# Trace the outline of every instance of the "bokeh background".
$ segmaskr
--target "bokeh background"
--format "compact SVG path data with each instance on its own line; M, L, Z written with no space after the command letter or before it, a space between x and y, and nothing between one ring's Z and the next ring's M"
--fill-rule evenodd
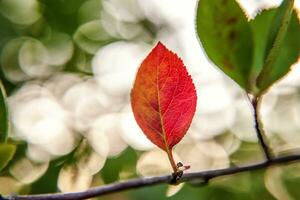
M17 154L9 165L0 175L0 194L17 193L22 194L81 191L92 187L136 177L170 174L171 168L165 154L147 140L135 122L130 106L129 94L138 66L157 42L161 41L181 57L193 78L197 89L198 98L197 111L190 129L184 139L175 149L175 159L191 166L190 172L221 168L257 162L263 159L253 127L252 111L246 96L240 88L208 61L195 34L195 19L196 0L4 0L0 0L0 76L7 91L12 128L10 134L10 140L18 145ZM281 167L274 167L264 170L214 179L209 185L185 184L174 186L161 185L104 196L98 199L134 200L139 199L220 199L224 200L245 199L274 199L287 200L300 199L300 163ZM290 73L273 87L263 99L262 117L271 147L277 155L296 152L300 147L300 64L295 64ZM281 0L238 0L250 20L262 9L280 5ZM296 0L295 4L299 9L300 1Z

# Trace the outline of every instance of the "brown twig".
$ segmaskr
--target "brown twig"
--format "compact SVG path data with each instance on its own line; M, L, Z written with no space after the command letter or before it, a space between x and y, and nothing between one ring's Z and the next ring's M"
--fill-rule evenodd
M260 144L265 155L267 162L271 160L272 159L272 155L269 147L265 138L265 134L264 131L263 126L260 119L260 109L261 97L253 97L252 101L251 102L253 107L254 113L254 127Z
M122 182L115 183L103 186L96 187L83 192L65 193L44 194L34 195L23 195L0 196L0 200L78 200L90 198L121 191L131 189L160 184L169 184L173 178L170 174L165 176L159 176L147 178L134 179ZM206 182L214 178L227 175L230 175L243 172L256 170L266 168L270 166L280 164L287 163L300 160L300 154L295 155L291 155L272 158L269 160L255 164L237 167L232 167L221 169L205 171L201 172L187 173L183 174L179 182L185 182L201 180Z

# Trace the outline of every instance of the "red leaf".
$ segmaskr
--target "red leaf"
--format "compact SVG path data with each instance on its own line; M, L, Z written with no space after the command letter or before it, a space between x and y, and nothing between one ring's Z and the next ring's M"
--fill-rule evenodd
M178 169L173 159L172 153L172 149L183 137L186 133L190 125L195 112L197 98L195 88L191 78L186 69L181 59L175 54L167 49L160 41L142 63L137 73L136 79L131 94L131 105L136 120L138 124L148 138L152 142L160 148L166 151L171 162L174 172Z

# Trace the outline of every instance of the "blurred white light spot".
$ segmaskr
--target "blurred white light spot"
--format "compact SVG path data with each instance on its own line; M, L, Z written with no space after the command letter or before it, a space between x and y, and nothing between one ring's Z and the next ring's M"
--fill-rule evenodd
M88 141L95 151L99 154L106 158L108 154L110 146L109 145L108 139L106 135L102 132L96 129L92 128L90 132L89 131L86 137L87 137Z
M128 40L133 39L137 41L142 41L146 42L151 40L151 36L148 31L144 28L142 23L143 15L136 1L136 0L107 0L103 2L104 9L101 13L101 22L105 30L112 36L116 38L122 38Z
M141 24L135 23L123 22L121 23L117 23L117 29L121 37L128 40L132 40L133 39L139 35L145 34L143 35L145 36L146 33L143 28ZM141 41L148 41L150 40L150 36L147 37L149 38L144 37Z
M127 106L124 110L122 114L121 123L122 131L122 135L121 135L124 140L128 144L133 148L137 150L149 150L153 148L154 146L144 134L140 128L137 124L135 120L132 112L130 106Z
M100 154L93 152L91 152L87 155L82 156L76 164L77 168L81 171L79 172L82 173L89 175L87 176L92 176L99 172L103 167L104 165L107 157Z
M92 54L96 53L99 48L104 45L111 40L111 36L105 31L102 25L100 20L94 20L88 22L84 24L79 27L74 35L74 40L79 47L86 52L90 54Z
M11 107L12 111L17 110L17 107L21 106L22 108L23 104L24 103L25 103L31 100L31 99L38 98L42 96L48 96L50 95L48 90L42 87L40 83L37 81L33 81L31 82L27 82L27 83L22 85L14 94L9 97L9 106Z
M55 156L58 156L65 155L71 152L74 148L76 143L75 142L75 138L74 134L70 130L65 127L62 129L59 135L56 135L56 138L55 138L47 143L43 145L44 149L48 151L50 153Z
M93 125L89 133L90 136L92 137L91 142L93 145L95 150L96 149L103 148L103 144L102 138L103 138L102 134L106 136L106 139L105 139L108 143L109 148L108 152L108 156L115 156L119 155L122 151L126 149L127 145L121 136L122 132L121 125L121 115L116 113L111 113L113 114L109 114L103 115L96 120Z
M207 139L223 133L229 129L232 125L234 123L235 117L236 117L234 108L231 107L233 106L229 106L223 109L216 112L208 113L202 113L201 109L203 108L199 106L199 107L198 111L196 111L189 133L192 137L199 139Z
M65 192L74 192L83 191L89 188L91 184L92 180L92 176L89 175L81 171L75 166L69 166L62 168L60 171L57 184L60 191Z
M300 62L295 63L297 64L292 65L290 72L280 80L272 86L271 91L272 92L276 94L289 94L296 93L300 85L300 79L299 75L300 71Z
M119 38L121 37L118 29L117 28L119 23L122 23L113 17L111 13L107 12L104 9L101 13L101 23L104 29L107 33L115 38Z
M268 191L277 199L292 200L294 199L289 193L285 184L284 183L284 178L283 178L285 174L283 170L277 166L273 166L269 168L268 168L265 173L264 178L265 185Z
M143 43L116 42L115 42L100 49L97 53L92 62L93 71L100 86L106 90L109 93L115 96L128 95L129 91L132 86L136 73L139 66L150 50L149 46Z
M35 145L47 152L54 155L62 155L68 153L73 149L75 141L74 134L70 131L68 115L60 104L47 89L34 82L30 82L22 86L22 88L9 98L9 107L11 111L12 120L15 130L15 134L17 137L25 139L29 143Z
M19 160L10 168L10 172L16 179L25 184L29 184L35 181L39 178L45 173L48 168L48 163L38 164L33 162L26 158L23 158Z
M106 0L104 1L103 2L103 6L105 10L113 15L116 19L120 21L133 22L137 22L143 18L143 15L139 6L137 0Z
M198 140L198 141L183 142L178 144L175 148L175 150L174 150L181 159L180 161L185 165L190 165L191 168L187 171L191 172L202 171L212 169L216 169L225 168L229 166L229 160L228 155L222 146L213 141L202 141Z
M177 24L178 27L180 27L189 19L191 15L194 15L194 12L190 12L195 10L196 2L197 1L184 1L162 0L154 0L150 1L138 0L140 6L142 11L145 15L150 20L158 25L160 25L164 23L167 23L173 25Z
M184 183L182 183L178 185L169 185L166 192L166 197L170 197L173 196L181 190L184 185Z
M48 162L51 158L50 154L44 149L37 145L29 144L26 152L27 157L32 160L39 163L46 162Z
M38 20L41 16L40 9L41 9L37 0L25 0L27 1L21 0L3 0L1 1L0 2L0 10L1 14L2 14L14 23L16 24L29 25L33 23Z
M57 98L61 99L67 90L73 86L83 81L81 77L78 75L70 73L60 73L62 74L57 74L54 76L53 76L48 80L44 83L45 87L53 93Z
M271 91L271 92L266 93L263 97L262 100L261 104L261 108L260 113L261 111L261 116L263 117L269 113L273 110L277 102L278 96L279 95L275 93ZM248 101L246 98L245 101Z
M19 60L20 66L26 74L27 74L32 77L43 77L51 74L51 70L50 65L49 67L47 63L48 57L48 53L45 47L40 41L32 39L28 39L30 40L25 41L20 49L19 56Z
M18 131L30 142L39 144L42 143L46 143L53 140L58 135L62 134L64 129L64 114L59 104L52 99L48 97L40 97L27 102L22 105L24 106L19 105L19 109L13 111L13 121Z
M19 60L19 51L22 45L28 38L22 37L8 41L10 42L6 43L1 54L1 66L4 74L7 79L13 82L18 82L23 81L29 78L29 76L25 73L24 73L20 67Z
M110 101L107 96L97 85L93 80L87 80L87 81L80 83L74 85L67 90L62 99L63 104L73 118L73 125L76 130L81 131L85 131L89 128L96 118L102 114L107 112L108 104L109 106Z
M71 39L68 34L52 31L50 34L50 38L47 38L49 39L43 41L44 44L47 50L48 55L46 60L47 64L52 65L59 66L64 64L69 60L70 60L73 54L74 47Z
M217 81L215 81L208 84L196 84L197 91L197 95L199 96L197 104L197 109L202 113L209 113L218 112L227 108L231 105L233 101L233 97L225 86L225 83L221 80Z
M13 193L17 192L22 188L22 184L15 179L11 177L6 176L2 176L1 178L0 176L0 193L3 195L11 195Z
M296 127L299 128L299 124L297 123L296 119L298 112L295 108L299 107L299 98L300 100L299 95L295 94L290 94L292 95L283 95L278 97L278 102L272 111L269 116L264 118L265 124L266 129L273 132L282 134L286 134L296 128Z
M257 139L253 124L254 123L252 106L251 105L249 101L245 98L238 99L233 105L236 109L236 114L235 121L233 125L230 130L241 140L246 141L253 142L257 141Z
M299 143L300 139L299 135L300 125L299 126L300 118L299 110L300 106L300 95L293 93L295 94L279 95L277 102L272 110L268 114L263 116L264 126L267 133L276 133L284 141L293 147L299 147Z
M216 140L224 149L227 153L229 155L230 155L237 151L239 148L241 144L241 140L240 140L233 134L229 132L225 132L227 133L217 136Z
M165 151L158 149L154 149L156 150L149 151L142 154L139 159L137 163L136 169L138 174L148 177L149 176L153 176L170 174L173 172L172 169L170 162L167 155ZM177 155L178 154L173 153L173 156L176 162L180 160Z

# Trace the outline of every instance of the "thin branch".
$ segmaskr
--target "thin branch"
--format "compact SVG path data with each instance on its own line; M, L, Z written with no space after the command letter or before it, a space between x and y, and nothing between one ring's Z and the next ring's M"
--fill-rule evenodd
M254 118L255 130L260 144L265 155L267 162L271 160L272 158L271 152L266 140L265 137L263 126L260 119L260 109L261 97L254 97L251 102L254 110Z
M93 188L83 192L66 193L44 194L35 195L5 196L0 196L0 200L78 200L90 198L121 191L131 189L161 184L168 184L172 182L173 178L170 174L165 176L161 176L146 178L134 179L123 182L115 183L103 186ZM255 164L244 166L236 167L232 167L221 169L205 171L201 172L187 173L183 174L179 182L200 181L205 183L211 179L222 176L235 174L238 173L255 170L266 168L270 166L280 164L287 163L300 160L300 154L295 155L291 155L279 157Z

